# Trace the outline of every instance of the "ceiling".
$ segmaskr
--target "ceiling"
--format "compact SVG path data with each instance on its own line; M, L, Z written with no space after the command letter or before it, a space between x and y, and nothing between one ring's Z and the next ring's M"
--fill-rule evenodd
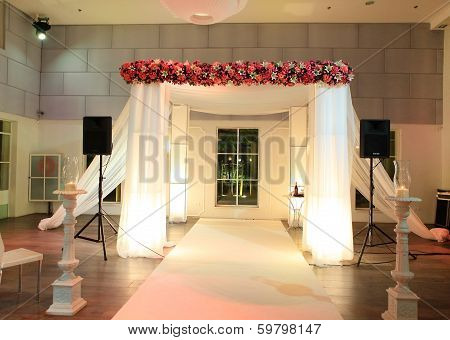
M366 0L249 0L245 10L223 22L229 23L314 22L355 23L370 22L382 23L397 22L430 22L430 18L443 6L449 3L449 0L374 0L374 4L369 6L365 5ZM148 24L183 23L183 21L172 16L165 7L161 5L159 0L6 0L32 17L38 14L48 16L52 25L70 24L75 25L102 24Z

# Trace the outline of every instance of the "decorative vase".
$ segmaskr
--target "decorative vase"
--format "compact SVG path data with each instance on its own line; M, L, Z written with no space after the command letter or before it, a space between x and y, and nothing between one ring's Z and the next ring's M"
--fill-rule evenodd
M62 177L64 182L64 191L73 191L77 190L77 185L79 177L80 171L78 157L76 156L65 156L63 159Z
M411 196L409 194L411 179L409 171L410 161L408 160L394 160L395 169L394 180L395 196L397 197L404 198Z

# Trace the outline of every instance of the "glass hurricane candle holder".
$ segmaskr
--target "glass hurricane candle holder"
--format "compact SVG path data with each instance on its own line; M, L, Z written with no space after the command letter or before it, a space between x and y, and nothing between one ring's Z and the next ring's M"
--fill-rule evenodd
M73 191L77 190L77 184L79 177L79 164L78 157L74 156L65 156L63 159L62 177L64 182L64 191Z
M395 160L394 163L395 167L394 182L395 193L396 197L400 197L402 198L409 197L409 192L411 180L410 173L409 174L410 160Z

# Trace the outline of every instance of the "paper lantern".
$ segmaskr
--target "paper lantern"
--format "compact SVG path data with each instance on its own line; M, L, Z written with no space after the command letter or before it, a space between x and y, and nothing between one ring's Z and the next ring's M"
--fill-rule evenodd
M161 3L173 14L177 17L192 23L200 25L210 25L222 21L239 12L246 6L248 0L160 0Z

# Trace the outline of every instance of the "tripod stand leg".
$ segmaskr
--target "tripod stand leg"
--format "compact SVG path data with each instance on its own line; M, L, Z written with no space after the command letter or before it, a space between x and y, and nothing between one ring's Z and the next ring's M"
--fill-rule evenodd
M101 233L101 239L103 251L104 259L104 261L107 261L106 247L105 240L104 231L103 222L101 217L100 215L99 222L99 233Z
M75 234L74 238L76 238L91 224L95 219L96 217L97 219L98 214L96 213L80 230Z
M371 233L371 228L369 225L367 231L365 238L362 248L360 252L357 264L358 268L360 264L366 247L368 238L370 233Z
M385 232L382 229L375 225L375 228L388 239L393 243L396 243L396 241Z
M116 234L118 233L116 228L113 225L107 216L104 214L103 216L108 223L111 228L114 232Z
M367 225L364 227L355 234L354 234L353 238L355 238L368 228L368 225Z

